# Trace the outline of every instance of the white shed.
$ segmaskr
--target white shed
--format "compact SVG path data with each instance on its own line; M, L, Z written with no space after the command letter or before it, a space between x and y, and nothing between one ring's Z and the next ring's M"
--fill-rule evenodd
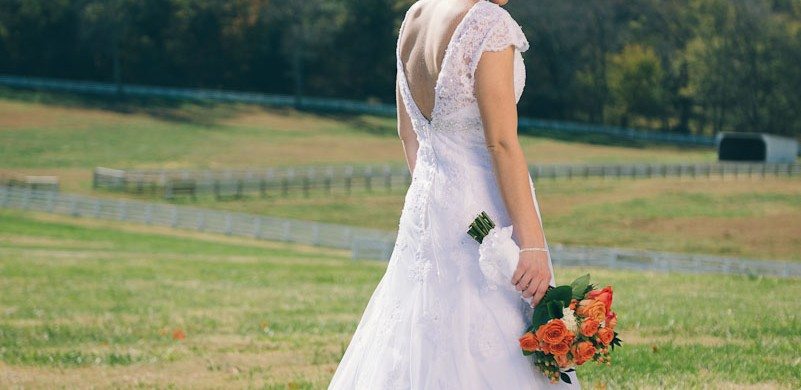
M798 141L792 138L762 133L740 132L719 132L715 139L715 143L717 148L719 161L742 161L776 163L794 163L799 151Z

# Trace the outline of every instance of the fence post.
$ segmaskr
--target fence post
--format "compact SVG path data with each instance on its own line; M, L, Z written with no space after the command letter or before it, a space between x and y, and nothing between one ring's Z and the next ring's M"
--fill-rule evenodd
M30 202L32 194L32 192L31 188L26 188L24 195L22 206L22 209L27 210L29 207Z
M47 212L51 213L54 211L55 197L56 196L54 191L52 191L48 193L48 194L46 210Z
M262 218L258 216L257 216L255 217L254 218L254 226L253 237L257 239L261 239L261 234Z
M365 169L364 174L365 184L365 188L367 192L372 192L372 187L371 183L372 179L372 166L367 166Z
M224 233L227 235L231 235L233 230L232 225L232 217L231 213L226 213L225 216L225 222Z
M392 180L391 169L389 165L385 165L384 168L385 187L387 191L387 192L391 192L392 188Z
M123 221L127 220L127 213L126 202L123 200L119 200L117 205L118 211L118 219Z
M2 203L3 207L7 207L10 202L11 193L10 189L4 186L0 188L1 190L2 188L3 194L3 201Z
M178 223L178 210L177 206L173 206L172 210L171 211L171 226L173 227L177 227Z
M197 214L197 219L196 230L201 231L205 230L205 212L201 211Z
M312 243L315 247L320 245L320 227L318 223L313 223L312 226Z
M351 194L352 181L353 175L353 168L352 166L348 166L346 167L345 180L345 186L346 194L349 195Z
M282 240L286 242L290 241L291 237L291 221L288 220L283 222L283 231Z

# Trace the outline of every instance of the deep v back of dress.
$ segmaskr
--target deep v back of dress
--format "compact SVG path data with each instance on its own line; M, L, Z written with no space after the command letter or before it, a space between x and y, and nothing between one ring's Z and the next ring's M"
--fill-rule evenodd
M485 279L478 266L478 244L466 233L467 225L483 210L501 227L511 224L494 175L491 159L484 140L483 127L474 91L474 73L482 52L500 50L513 46L515 50L515 89L519 100L525 79L521 53L528 49L528 43L520 27L504 9L489 1L479 0L465 13L448 41L434 88L433 109L429 118L425 116L412 98L401 55L400 45L409 11L401 25L396 49L398 86L401 98L398 104L404 103L419 143L415 167L399 221L397 239L386 270L368 303L330 384L330 389L499 389L579 388L575 373L570 374L574 385L553 384L533 365L532 356L522 356L517 340L529 324L532 309L512 289L501 289ZM539 207L530 181L537 214Z

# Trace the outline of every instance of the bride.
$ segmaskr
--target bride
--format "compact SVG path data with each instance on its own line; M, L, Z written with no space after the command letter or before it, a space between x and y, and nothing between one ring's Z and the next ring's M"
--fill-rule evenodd
M517 104L526 81L522 53L530 47L519 25L503 7L507 0L419 0L409 8L400 27L396 52L397 72L398 131L412 179L401 214L397 238L388 266L367 305L356 330L329 385L329 389L534 389L556 387L579 388L575 372L569 372L572 384L553 384L533 365L532 356L523 356L517 341L530 323L532 308L519 297L533 297L532 306L542 298L549 285L556 286L534 187L517 136ZM479 212L484 211L500 226L513 226L514 238L521 249L518 265L510 283L518 290L501 288L484 279L478 265L478 245L465 231Z

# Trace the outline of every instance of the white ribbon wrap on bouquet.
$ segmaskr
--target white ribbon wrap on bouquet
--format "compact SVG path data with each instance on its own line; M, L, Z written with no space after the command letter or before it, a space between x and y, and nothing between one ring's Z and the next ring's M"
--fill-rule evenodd
M484 238L479 246L479 266L481 271L488 283L506 289L513 291L517 291L511 281L519 260L519 247L512 238L513 226L493 227ZM532 297L524 298L521 293L521 299L530 304Z

